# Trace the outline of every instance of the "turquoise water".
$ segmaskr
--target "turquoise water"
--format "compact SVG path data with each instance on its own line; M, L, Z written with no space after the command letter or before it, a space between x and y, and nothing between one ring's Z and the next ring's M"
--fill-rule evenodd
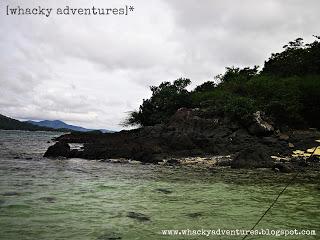
M78 159L62 160L52 160L42 158L43 153L51 143L46 143L59 133L8 131L0 131L0 239L10 240L23 239L152 239L241 239L241 236L163 236L160 230L173 229L250 229L268 207L292 176L291 174L277 174L270 170L242 171L223 168L211 170L150 165L120 164ZM319 172L300 173L294 184L290 186L272 209L260 223L256 229L303 229L316 230L317 236L288 236L284 239L320 239L320 187ZM285 237L259 236L251 236L246 239L282 239ZM144 217L132 218L131 212Z

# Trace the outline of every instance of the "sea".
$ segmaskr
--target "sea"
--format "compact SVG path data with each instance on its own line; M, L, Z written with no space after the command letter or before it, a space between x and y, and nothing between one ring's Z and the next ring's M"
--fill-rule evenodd
M245 170L237 170L224 167L206 169L194 167L186 167L103 162L98 160L70 159L48 159L43 157L44 152L53 143L52 139L62 133L49 132L6 131L1 129L0 134L0 240L40 240L63 239L74 240L159 239L242 239L246 236L239 230L251 230L264 213L265 215L254 228L256 235L249 235L245 239L320 239L320 187L319 172L301 172L278 199L270 210L265 213L295 173L285 174L274 172L269 169ZM294 230L298 234L291 234Z

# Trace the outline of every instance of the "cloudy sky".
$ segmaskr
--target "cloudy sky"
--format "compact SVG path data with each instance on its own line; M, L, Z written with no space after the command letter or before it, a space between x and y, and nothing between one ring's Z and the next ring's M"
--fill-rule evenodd
M155 0L93 0L45 1L5 0L0 2L0 113L18 119L52 120L57 119L91 128L105 128L117 130L123 128L118 124L125 119L127 112L138 108L143 99L150 96L149 86L183 77L191 78L194 86L208 80L213 80L214 76L223 72L226 66L245 66L262 65L272 52L281 51L283 45L299 36L308 41L312 40L312 34L319 35L320 23L319 14L320 0ZM42 16L6 16L6 5L13 7L59 7L90 7L94 6L104 8L134 5L135 11L127 16L57 16L52 14L49 18Z

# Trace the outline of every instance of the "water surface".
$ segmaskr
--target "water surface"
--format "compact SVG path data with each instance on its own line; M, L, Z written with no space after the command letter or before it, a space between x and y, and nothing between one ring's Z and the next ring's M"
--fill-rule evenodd
M270 170L242 171L225 168L210 170L149 165L123 164L108 163L78 159L60 160L45 159L41 156L52 143L46 143L60 133L9 131L0 131L0 239L8 240L33 239L73 239L77 240L98 239L239 239L242 237L169 236L160 235L162 229L250 229L268 207L292 176L291 174L277 174ZM320 190L319 172L302 173L260 223L256 228L283 229L314 229L320 235ZM319 236L302 236L286 237L286 239L319 239ZM269 236L247 237L247 239L276 239ZM129 217L132 212L145 217L141 219Z

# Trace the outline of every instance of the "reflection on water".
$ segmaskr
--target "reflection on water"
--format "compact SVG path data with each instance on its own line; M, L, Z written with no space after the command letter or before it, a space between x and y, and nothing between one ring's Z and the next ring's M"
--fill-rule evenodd
M47 143L56 133L38 133L7 131L0 131L0 239L12 240L21 239L177 239L204 239L208 237L166 237L159 235L162 229L250 229L270 204L291 176L290 174L277 174L268 170L248 171L237 171L226 168L205 171L195 169L148 165L113 164L78 159L62 160L52 160L42 158L43 153L51 143ZM274 207L256 228L283 229L315 229L320 234L320 186L319 173L314 172L300 175L294 184L290 186ZM242 239L234 237L211 237L211 239ZM247 238L250 239L275 239L269 237ZM303 239L318 239L315 237L303 237ZM302 239L298 236L285 239Z

